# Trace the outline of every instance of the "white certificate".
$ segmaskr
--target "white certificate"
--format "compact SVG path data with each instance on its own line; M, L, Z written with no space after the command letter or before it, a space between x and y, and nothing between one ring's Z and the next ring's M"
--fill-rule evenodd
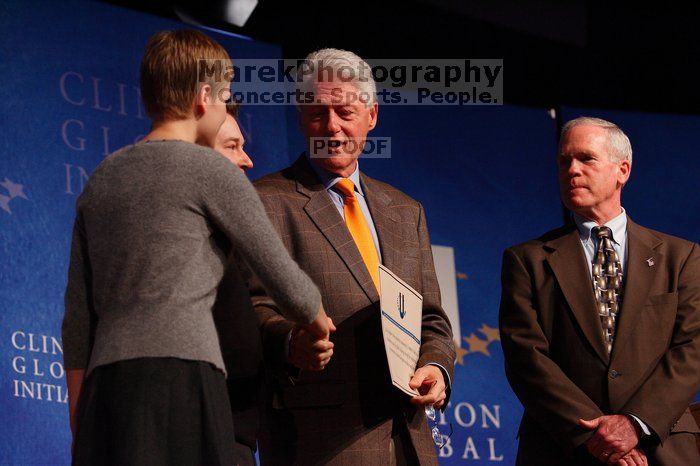
M380 299L382 329L385 349L393 385L409 395L420 395L417 391L409 387L409 382L415 371L419 356L421 340L422 308L423 299L420 294L395 275L387 268L380 264L379 269Z

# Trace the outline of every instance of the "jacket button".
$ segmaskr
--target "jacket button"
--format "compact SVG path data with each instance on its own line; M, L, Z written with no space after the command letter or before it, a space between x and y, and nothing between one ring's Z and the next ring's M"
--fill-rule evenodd
M609 374L610 378L614 379L621 375L618 371L614 370L611 370Z

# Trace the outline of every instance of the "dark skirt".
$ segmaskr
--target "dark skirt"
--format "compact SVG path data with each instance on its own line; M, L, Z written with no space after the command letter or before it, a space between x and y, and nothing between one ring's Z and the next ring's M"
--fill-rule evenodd
M157 466L162 465L234 465L239 463L234 447L234 428L224 375L208 363L171 358L142 358L118 362L96 368L86 380L81 397L78 415L78 429L74 448L73 465Z

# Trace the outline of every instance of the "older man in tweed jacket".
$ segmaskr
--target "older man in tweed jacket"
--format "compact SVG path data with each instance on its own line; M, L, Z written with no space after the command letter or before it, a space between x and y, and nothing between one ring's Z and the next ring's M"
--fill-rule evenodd
M424 406L442 407L447 401L455 354L450 325L441 305L424 210L420 204L395 188L360 173L357 160L368 132L375 127L378 107L374 97L374 81L319 79L316 75L305 84L315 98L313 104L300 105L300 126L311 148L290 167L261 179L255 184L268 213L290 254L321 289L324 306L338 328L330 342L316 341L280 315L273 301L257 286L253 286L252 299L260 320L267 363L277 368L260 440L262 464L437 464L435 449L424 415ZM376 285L377 261L382 263L424 296L420 358L411 384L422 394L411 399L392 387L382 341L378 291ZM311 54L307 59L331 68L368 66L352 52L327 49ZM351 221L353 216L360 217L363 233ZM310 141L322 140L324 153ZM357 99L358 95L372 96L370 100Z

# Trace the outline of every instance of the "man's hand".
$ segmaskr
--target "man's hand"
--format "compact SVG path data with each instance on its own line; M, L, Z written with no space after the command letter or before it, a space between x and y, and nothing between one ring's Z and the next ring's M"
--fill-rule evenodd
M421 396L414 396L410 401L417 405L426 406L431 405L438 409L443 405L446 398L446 386L442 371L436 365L427 365L417 369L409 382L409 386L414 389L418 390Z
M590 453L601 462L609 464L617 464L619 460L629 453L639 442L639 434L632 420L627 415L608 415L589 420L579 419L579 425L584 428L590 430L596 430L596 432L586 443L587 448Z
M318 339L304 327L300 326L296 326L293 330L289 346L289 362L300 369L304 370L317 371L323 370L332 357L334 344L328 339ZM330 318L326 317L329 330L329 333L336 330Z
M648 466L648 462L645 453L638 449L634 448L626 455L621 458L616 464L618 466Z

